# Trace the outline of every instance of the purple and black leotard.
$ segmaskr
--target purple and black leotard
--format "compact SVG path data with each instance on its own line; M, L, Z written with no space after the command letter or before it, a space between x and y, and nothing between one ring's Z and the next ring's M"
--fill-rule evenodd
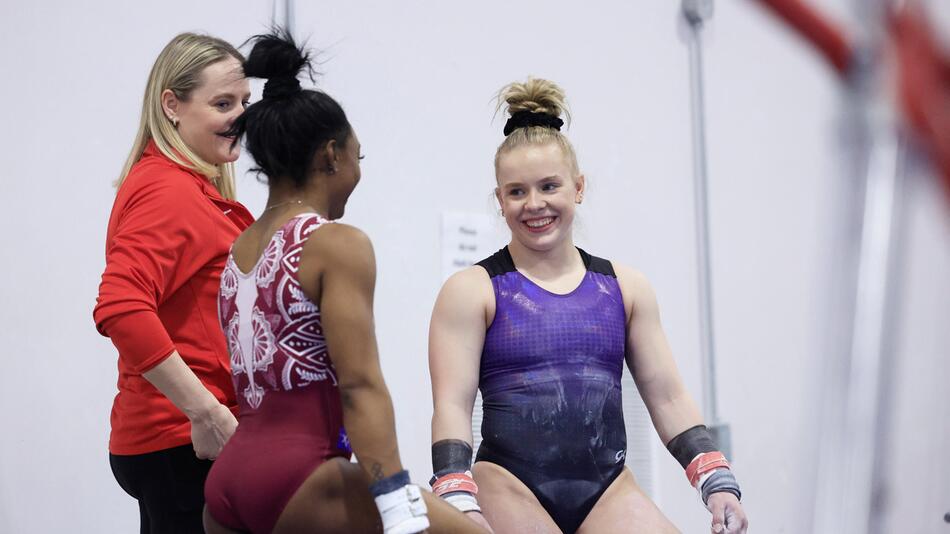
M626 341L626 316L619 284L610 262L578 250L588 271L579 286L568 294L555 294L543 289L517 271L507 247L477 264L489 271L497 304L494 318L487 332L481 357L479 386L483 400L482 442L475 459L500 465L522 481L534 494L559 527L566 533L575 532L603 493L624 468L626 437L622 411L621 380Z

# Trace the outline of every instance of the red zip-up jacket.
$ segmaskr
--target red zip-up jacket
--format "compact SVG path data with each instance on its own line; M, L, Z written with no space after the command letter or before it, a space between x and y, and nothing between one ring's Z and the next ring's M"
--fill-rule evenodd
M253 217L241 203L224 199L205 177L174 163L149 142L141 159L135 164L118 191L108 225L106 244L106 265L93 314L98 332L111 338L118 351L118 391L112 409L109 451L117 455L134 455L190 444L190 423L184 414L142 376L176 350L213 396L236 412L237 407L231 379L228 350L217 320L217 299L221 274L234 239L253 222Z

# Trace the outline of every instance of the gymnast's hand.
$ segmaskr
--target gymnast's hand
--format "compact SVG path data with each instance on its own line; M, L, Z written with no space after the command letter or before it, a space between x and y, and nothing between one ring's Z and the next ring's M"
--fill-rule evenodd
M229 409L222 404L218 403L208 411L191 419L191 436L194 449L198 458L214 460L220 452L237 427L237 420Z
M492 528L484 517L481 512L475 511L471 511L463 514L480 526L484 528L490 532L493 532Z
M711 531L715 534L745 534L748 526L748 520L743 509L736 496L729 492L717 492L708 497L707 507L712 514L712 524Z

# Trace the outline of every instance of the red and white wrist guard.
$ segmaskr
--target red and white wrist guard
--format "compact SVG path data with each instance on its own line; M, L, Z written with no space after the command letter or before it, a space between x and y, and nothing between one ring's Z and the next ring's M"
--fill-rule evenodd
M480 512L480 508L477 503L475 496L478 492L478 486L473 480L471 471L450 473L434 479L431 483L432 491L438 496L462 512L476 511Z
M691 485L695 488L700 489L700 482L704 475L720 468L730 469L730 466L724 455L718 451L713 451L700 454L695 457L686 468L685 473Z

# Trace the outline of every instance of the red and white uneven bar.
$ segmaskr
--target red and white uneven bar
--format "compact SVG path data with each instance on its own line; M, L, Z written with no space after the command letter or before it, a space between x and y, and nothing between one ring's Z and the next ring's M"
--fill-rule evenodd
M950 114L945 103L950 101L950 54L942 50L929 24L923 7L916 1L890 2L887 24L891 54L899 101L897 105L901 112L904 123L913 133L915 141L924 148L941 175L945 191L950 201ZM799 0L757 0L796 31L818 50L839 75L846 80L850 76L855 53L854 46L843 29L806 2Z
M923 14L923 8L914 0L898 2L891 0L855 1L854 8L862 26L852 44L842 31L801 0L758 0L812 43L850 87L860 116L853 117L854 124L862 131L860 153L867 171L863 183L863 216L860 240L856 253L854 309L846 357L849 371L839 386L843 394L844 418L833 428L826 421L819 464L819 482L815 496L814 532L875 534L883 531L882 506L875 498L885 491L881 473L887 460L880 447L888 435L884 414L889 402L888 390L899 359L888 350L892 327L888 314L897 291L892 268L901 233L895 229L895 214L900 212L902 141L907 130L932 158L950 200L950 112L945 105L950 99L950 58L940 50ZM880 81L897 88L897 97L889 108L898 112L904 129L898 129L895 113L889 118L881 103L894 96Z

